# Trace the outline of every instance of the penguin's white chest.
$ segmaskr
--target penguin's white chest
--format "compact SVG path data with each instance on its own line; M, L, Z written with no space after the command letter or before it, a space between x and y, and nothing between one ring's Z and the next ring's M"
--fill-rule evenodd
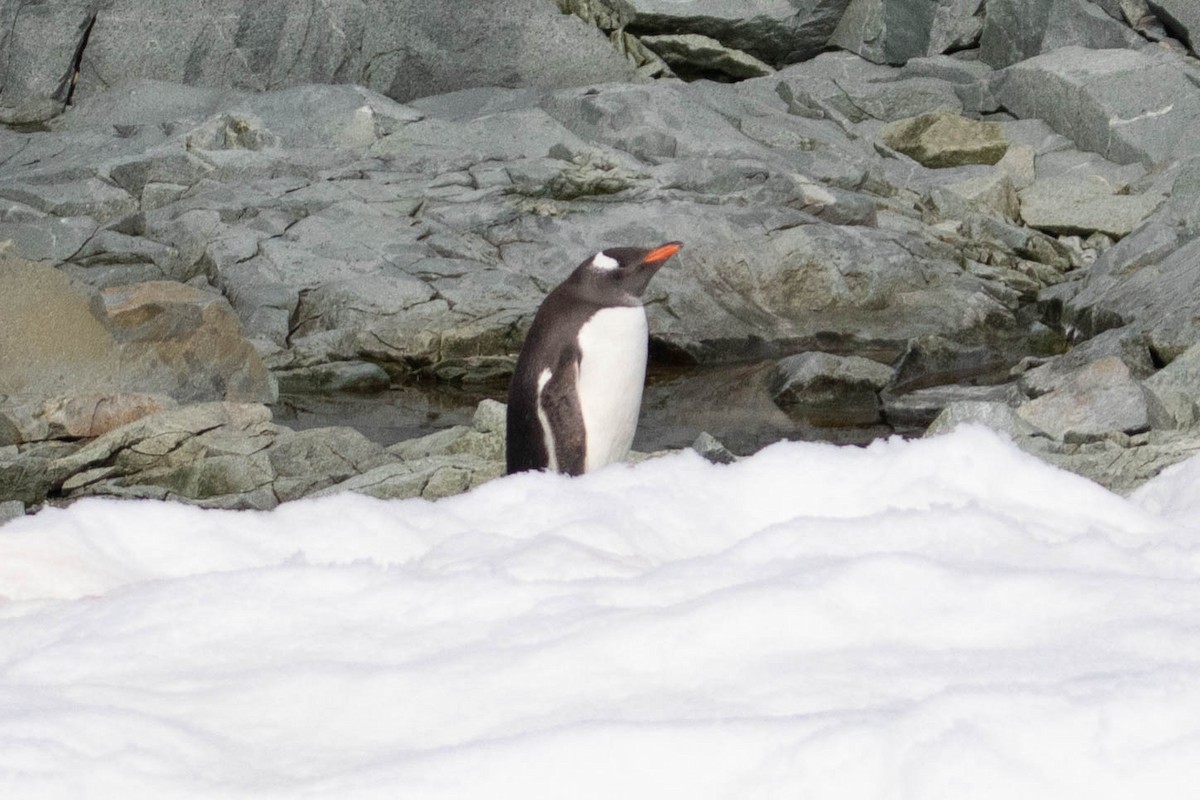
M599 311L580 328L578 340L581 355L579 364L578 393L586 437L585 472L625 458L631 446L637 425L646 370L648 329L645 311L641 306L606 308Z

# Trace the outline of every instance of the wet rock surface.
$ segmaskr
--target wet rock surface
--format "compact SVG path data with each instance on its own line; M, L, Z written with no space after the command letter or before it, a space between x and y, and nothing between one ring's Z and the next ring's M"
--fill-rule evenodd
M586 256L607 246L684 240L686 249L656 277L647 297L653 367L637 446L648 451L692 445L723 460L784 437L856 441L972 421L1001 429L1049 459L1123 490L1194 450L1200 197L1200 67L1193 56L1197 27L1187 3L1071 0L826 0L801 4L751 0L524 0L503 10L470 1L443 15L411 3L248 4L239 0L208 3L184 24L166 25L167 6L130 0L34 5L0 2L0 38L9 53L0 99L0 275L0 501L26 510L87 495L175 498L215 506L258 508L317 493L352 489L382 496L446 496L499 474L499 429L467 418L481 397L501 397L526 328L543 296ZM318 393L361 393L361 400L412 387L451 387L466 394L451 426L401 410L395 431L367 412L352 414L370 438L340 424L288 427L289 414ZM165 31L159 50L144 53L145 30Z

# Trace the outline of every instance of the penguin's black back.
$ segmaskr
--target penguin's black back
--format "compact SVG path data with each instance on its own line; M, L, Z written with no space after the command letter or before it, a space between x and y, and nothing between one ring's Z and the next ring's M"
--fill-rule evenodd
M568 474L583 474L585 446L584 424L575 389L574 377L577 373L579 360L578 333L585 323L603 306L579 296L568 280L549 294L535 316L518 359L508 393L506 465L508 474L524 471L545 469L550 466L549 444L538 416L538 380L544 369L550 369L554 377L543 389L543 407L561 437L556 450L561 460L557 469Z

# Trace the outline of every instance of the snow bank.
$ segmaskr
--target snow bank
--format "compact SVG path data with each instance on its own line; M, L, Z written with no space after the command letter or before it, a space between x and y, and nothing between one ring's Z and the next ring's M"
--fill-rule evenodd
M0 527L0 797L179 797L862 798L1167 797L1200 780L1200 460L1178 466L1127 500L1033 459L982 429L965 428L945 437L856 448L780 443L735 466L713 466L690 454L570 479L542 474L511 477L437 504L345 496L288 504L270 513L216 512L153 502L87 501Z

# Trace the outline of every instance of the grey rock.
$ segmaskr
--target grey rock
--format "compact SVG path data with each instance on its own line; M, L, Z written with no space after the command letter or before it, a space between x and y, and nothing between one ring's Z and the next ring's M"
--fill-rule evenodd
M506 430L506 422L507 408L506 404L490 399L480 401L472 418L472 426L481 433L486 433L504 435Z
M1038 179L1019 193L1021 218L1031 227L1054 233L1088 235L1099 232L1114 238L1125 236L1147 219L1163 201L1163 197L1146 194L1117 194L1112 185L1100 179L1083 180L1073 177Z
M145 417L111 431L86 444L76 452L55 460L50 467L60 482L77 473L99 467L110 467L113 475L129 475L179 464L189 464L200 451L209 452L211 444L216 454L251 454L265 449L275 435L268 409L263 405L217 402L191 405Z
M622 11L622 21L628 31L636 35L679 34L698 34L712 38L729 47L745 51L775 66L805 60L821 52L850 0L804 0L800 2L775 0L603 0L605 5Z
M982 0L940 0L936 2L915 4L898 0L853 0L830 38L831 44L856 53L874 62L900 65L915 57L934 55L970 46L978 39L983 23L980 13Z
M1161 360L1169 362L1200 341L1200 276L1194 266L1200 257L1200 238L1180 240L1181 229L1151 222L1105 251L1089 269L1083 285L1066 303L1064 319L1090 335L1109 328L1130 324L1146 334L1154 351Z
M925 431L925 436L932 436L950 432L962 424L978 424L1005 435L1014 440L1039 434L1039 430L1017 414L1015 409L1006 403L999 401L975 401L963 400L949 403L938 415Z
M1188 0L1148 0L1149 9L1157 16L1169 33L1187 44L1194 56L1200 52L1200 7Z
M279 502L296 499L375 468L395 462L382 447L367 440L360 432L344 427L310 429L293 433L282 429L277 439L265 453L274 474L272 489Z
M691 446L694 451L711 463L720 464L729 464L736 461L737 457L717 439L707 432L701 432Z
M1077 46L1091 49L1132 48L1142 43L1141 38L1126 26L1113 19L1093 3L1086 0L988 0L980 42L980 54L983 61L999 68L1068 46Z
M1151 398L1120 358L1110 357L1098 360L1075 373L1060 387L1020 406L1016 413L1028 422L1059 441L1085 442L1099 439L1114 431L1129 434L1148 430L1151 425Z
M90 217L101 223L126 215L136 208L136 201L123 189L94 177L87 177L75 180L23 181L6 181L0 188L0 197L17 201L56 217Z
M944 409L956 403L994 403L1007 404L1012 388L1004 384L979 386L956 384L947 384L900 394L885 390L881 395L886 420L898 432L919 432L928 428Z
M775 402L791 416L801 418L817 426L871 425L881 420L881 407L879 393L893 378L892 368L879 363L857 356L840 356L819 352L808 352L787 357L777 363L769 379L769 389Z
M1007 373L1004 361L993 348L982 345L966 345L935 334L915 338L909 342L907 349L896 365L890 389L898 394L937 385L999 378Z
M335 362L274 372L281 393L343 392L373 392L385 389L391 384L391 378L379 365L362 361L346 362Z
M1138 331L1124 328L1106 331L1074 347L1066 353L1043 361L1038 365L1021 371L1016 384L1023 394L1030 398L1035 398L1064 387L1078 372L1089 367L1092 363L1104 358L1116 358L1122 361L1128 369L1133 378L1142 379L1149 377L1155 370L1150 352L1150 344L1145 335Z
M641 42L661 58L678 74L685 77L692 75L698 76L715 74L734 79L741 79L766 76L775 71L770 65L747 53L724 46L715 39L697 34L667 34L652 36L641 36Z
M21 503L27 507L43 503L55 485L55 481L50 469L51 459L40 455L28 452L19 452L17 447L0 447L0 501Z
M434 456L449 456L466 455L486 461L500 461L504 459L505 445L503 432L485 432L464 426L454 426L416 439L400 442L388 448L389 453L405 461L413 461Z
M1003 104L1018 116L1040 118L1083 150L1092 150L1117 163L1141 162L1153 165L1190 152L1190 137L1200 119L1200 88L1188 78L1177 58L1165 53L1136 52L1131 50L1092 50L1080 47L1066 47L1021 62L1009 68L999 93Z
M32 261L44 262L50 264L60 264L79 251L99 227L99 223L91 217L72 217L64 218L43 216L37 219L26 221L0 222L0 243L11 242L12 253Z
M1144 381L1144 386L1157 397L1166 413L1166 418L1162 421L1164 427L1190 428L1200 421L1200 343L1185 351L1160 370Z
M1132 438L1128 443L1105 439L1080 445L1069 445L1064 448L1048 447L1035 447L1034 452L1042 459L1095 481L1116 493L1127 495L1168 467L1200 454L1200 437L1193 431L1153 431ZM1024 442L1037 443L1038 439L1031 439Z
M1000 124L970 120L954 113L936 112L890 123L883 129L882 139L888 146L913 158L925 166L933 168L962 166L968 164L997 164L1009 148Z
M41 4L27 12L25 3L7 2L0 6L0 22L5 33L2 43L7 54L4 79L0 84L0 121L9 124L45 120L60 112L70 93L72 86L71 66L78 46L89 27L93 3L88 0L71 0L50 5Z
M7 447L16 445L22 442L24 437L20 429L12 419L5 414L0 413L0 447Z
M300 0L287 0L267 6L243 0L211 0L181 16L174 3L78 0L33 8L14 0L0 7L9 55L0 105L2 119L12 122L46 119L60 111L66 98L79 101L125 80L153 78L206 87L243 88L257 91L308 83L356 83L401 100L478 85L558 87L633 78L635 67L610 45L597 29L538 0L515 0L499 15L491 4L462 0L450 14L429 14L424 4L413 0L347 0L314 6ZM512 42L538 42L536 48L515 48ZM144 46L149 34L157 46Z
M26 511L25 504L20 501L0 501L0 526L7 522L24 516Z
M314 493L315 498L349 491L382 499L405 499L419 497L434 500L463 492L503 475L503 463L489 462L470 455L442 455L381 466Z

